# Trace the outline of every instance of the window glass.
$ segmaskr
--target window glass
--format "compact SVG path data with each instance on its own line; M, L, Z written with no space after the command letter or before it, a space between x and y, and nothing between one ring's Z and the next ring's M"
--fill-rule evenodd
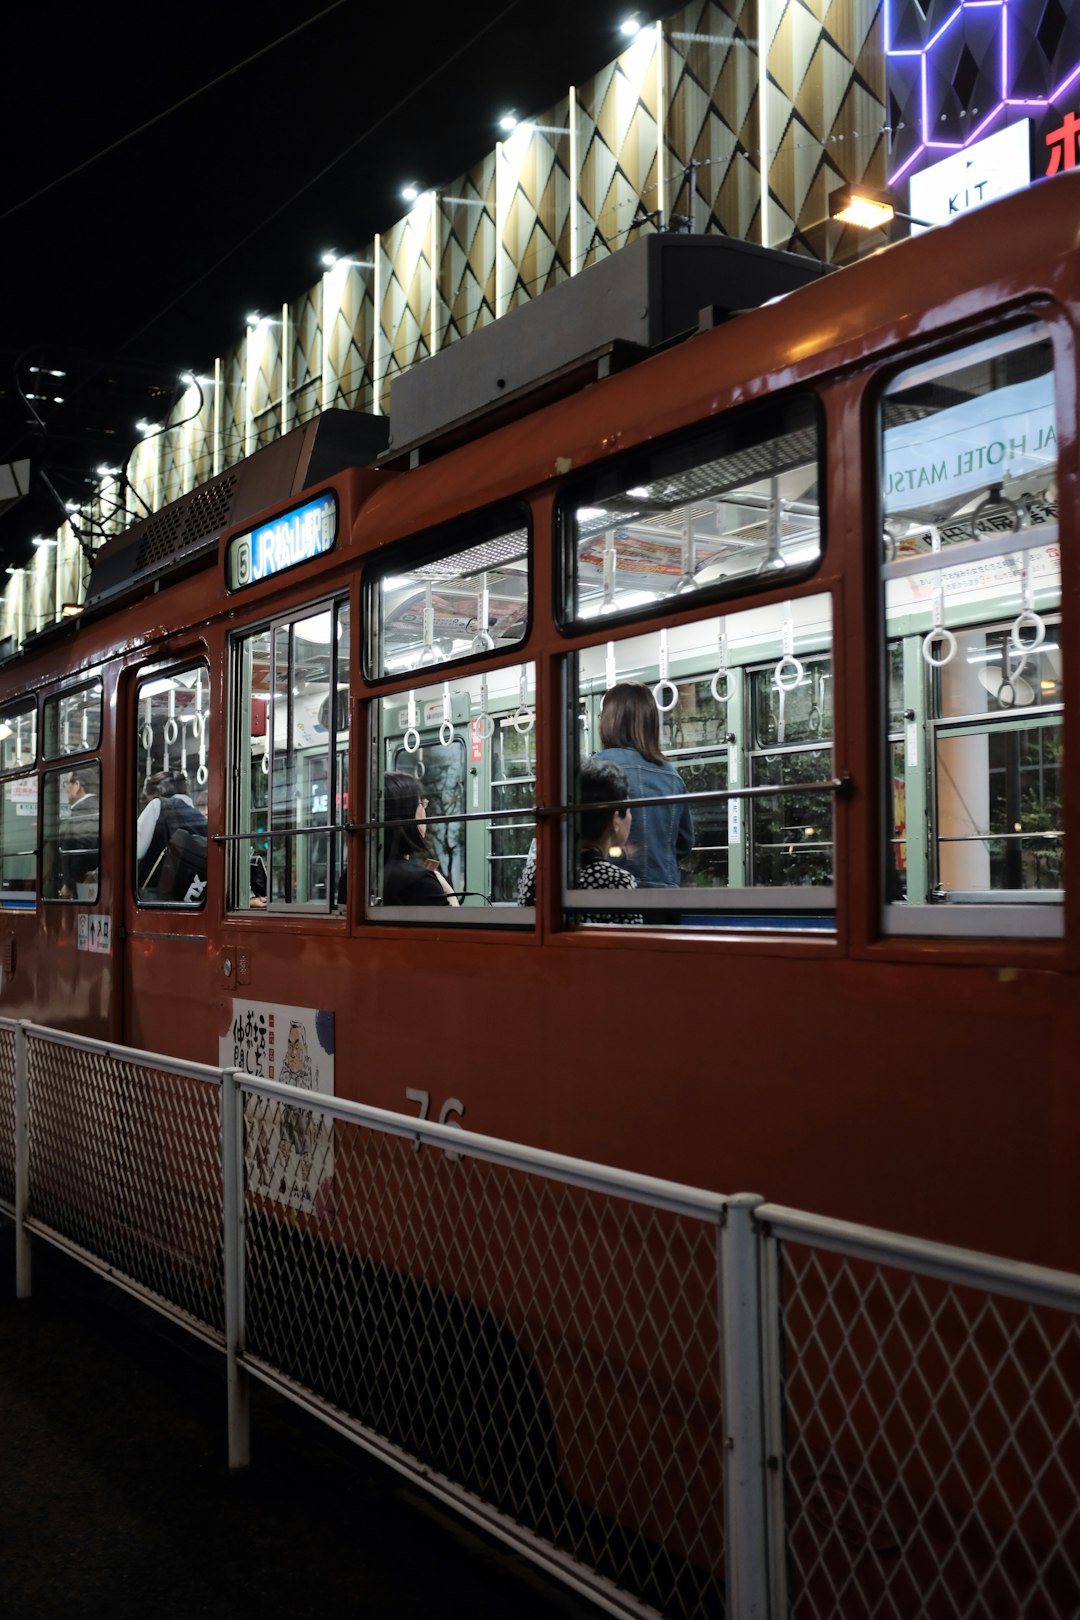
M100 763L94 760L66 768L45 773L42 778L43 799L42 836L43 891L47 898L96 902L99 892L100 854Z
M904 373L889 388L882 403L884 540L883 579L889 665L888 753L892 770L885 861L888 930L897 932L1059 933L1063 826L1061 755L1063 710L1060 564L1052 346L1045 327L1033 323Z
M36 901L37 883L37 857L36 844L38 801L38 778L35 774L5 781L0 786L0 904L9 909L32 907Z
M232 906L287 911L327 912L345 903L345 824L347 820L350 618L346 600L310 609L236 638L234 672L239 738L233 830L240 835L233 843L230 889Z
M96 749L101 744L102 686L99 680L76 690L45 699L43 723L43 753L46 758L64 757Z
M25 769L36 762L37 744L37 707L34 701L6 708L0 716L0 772L5 773Z
M398 675L518 645L525 637L529 621L529 531L523 519L511 522L480 518L472 522L463 543L443 542L438 549L417 550L416 541L395 549L392 557L368 573L371 610L366 666L370 678Z
M134 879L138 904L199 907L205 904L208 866L207 784L210 737L209 671L206 664L139 682L136 698L135 823Z
M726 595L772 575L801 579L817 565L822 545L819 476L820 434L816 401L802 399L730 420L703 439L644 450L595 471L568 490L562 508L569 537L568 582L564 612L569 621L634 612L664 599L703 592Z
M831 928L833 912L833 847L832 618L830 597L818 594L589 647L570 659L581 719L570 764L570 801L579 808L565 832L565 907L571 923L645 922L670 926ZM607 888L602 909L589 894Z
M369 909L375 919L438 922L502 923L532 921L531 900L523 901L527 865L535 833L535 672L530 663L506 666L483 674L465 674L383 698L374 703L371 822L383 824L372 828L368 844Z

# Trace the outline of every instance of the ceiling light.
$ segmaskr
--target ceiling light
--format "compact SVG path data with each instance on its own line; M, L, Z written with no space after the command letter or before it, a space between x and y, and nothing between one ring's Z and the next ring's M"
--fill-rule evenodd
M419 189L415 184L411 183L401 188L401 195L405 201L413 202L417 200L420 194Z
M501 130L508 132L512 131L518 125L518 119L514 113L509 112L500 117L498 123Z
M641 25L635 13L621 22L619 26L620 33L629 38L633 37L640 31Z

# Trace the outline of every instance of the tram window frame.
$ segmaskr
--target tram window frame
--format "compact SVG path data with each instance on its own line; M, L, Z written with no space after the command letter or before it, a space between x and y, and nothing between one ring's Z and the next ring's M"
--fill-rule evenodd
M990 683L969 714L944 699L944 671L964 646L966 663L1000 661L1012 628L1028 615L1015 658L1058 651L1064 610L1060 565L1060 531L1054 491L1061 481L1055 436L1061 420L1059 374L1072 370L1071 351L1053 306L1036 306L1002 322L984 324L882 373L877 382L874 424L878 498L880 640L887 667L881 721L881 850L884 869L881 928L886 937L934 936L976 941L984 938L1061 939L1064 931L1064 890L1036 887L994 888L991 883L945 886L940 880L942 857L941 746L966 736L986 739L987 826L945 843L984 843L988 881L996 858L991 846L1006 836L990 827L993 780L990 743L1013 731L1064 720L1064 703L995 704ZM933 445L935 494L944 515L923 512L913 493L922 421L934 423L924 442ZM1031 428L1047 410L1055 439L1054 462L1038 464L1028 450L1029 431L1036 449L1050 446L1043 427ZM909 460L890 469L885 433L898 427L910 429L910 441L894 440ZM897 730L895 678L890 663L900 645L903 725ZM959 404L972 418L943 435L942 415ZM1025 430L1010 429L1006 461L1002 423L1010 406ZM963 481L984 466L1007 468L1002 479L988 471L980 484ZM973 428L992 425L999 438L978 440ZM979 400L995 401L985 424L979 421ZM921 607L903 604L904 589L924 599ZM972 656L966 644L982 637L986 647ZM1005 399L1005 390L1027 388L1031 394ZM956 505L944 510L951 476ZM951 438L957 459L940 458ZM915 390L927 395L921 416ZM903 877L895 868L903 845ZM891 422L888 403L899 396ZM1017 822L1017 837L1032 837ZM905 507L894 497L912 494Z
M639 924L676 934L705 928L718 939L746 929L832 943L836 936L835 732L777 743L761 736L756 691L767 678L786 696L812 680L812 666L824 667L833 681L837 626L835 593L822 588L708 612L677 621L636 627L634 635L582 644L566 654L567 711L583 721L563 738L567 812L562 833L561 892L565 926ZM700 790L718 797L701 801L689 797L694 841L688 854L678 854L679 886L649 887L648 823L635 822L635 778L646 761L624 758L639 751L624 740L608 757L627 771L631 820L626 850L612 849L606 860L636 871L639 885L624 893L575 886L572 863L581 804L581 769L586 760L605 753L599 719L605 691L628 682L640 683L670 707L660 710L660 745L667 765L680 773L688 796L700 791L694 779L695 757L724 782L723 787ZM834 795L827 809L830 876L824 883L762 882L754 852L761 804L798 802L797 788L781 782L776 794L762 794L755 773L761 761L811 753L827 749L828 765L814 799ZM658 794L673 804L682 797L657 783L638 790L640 815ZM678 735L691 721L699 736ZM645 765L642 782L656 772ZM675 729L669 742L667 712Z
M349 677L352 660L351 594L345 588L324 597L305 602L244 625L229 637L229 683L230 793L227 807L229 856L225 909L235 917L256 909L262 917L343 917L347 851L348 798L352 739ZM323 646L322 638L298 635L296 627L330 614L325 698L308 715L297 718L296 640ZM253 747L252 688L247 649L264 637L269 680L261 773L267 780L265 805L252 803L251 787L257 754ZM304 821L278 828L274 824L278 801L297 804L297 781L312 799L320 782L326 781L326 821ZM324 870L322 896L293 899L273 892L279 881L287 887L307 886L318 861ZM285 748L276 749L278 699L284 699ZM325 731L325 746L296 742L310 723L312 734ZM285 676L278 679L279 647L284 637ZM340 819L330 819L330 807L341 806ZM326 776L318 776L318 764L325 764ZM319 839L326 839L324 852L318 850ZM327 725L320 719L325 704ZM276 774L280 754L281 782Z
M69 904L98 904L101 894L101 792L103 777L101 758L95 757L66 760L64 765L41 772L41 866L40 885L42 896L48 903ZM94 830L95 843L85 847L73 845L66 850L61 841L64 822L69 819L61 812L62 788L77 776L88 776L94 773L97 781L97 800ZM60 891L68 885L64 875L64 857L90 850L97 849L97 866L86 868L82 880L76 877L74 892L65 894ZM88 825L84 833L92 831Z
M101 745L103 718L103 680L98 676L45 697L43 706L41 747L43 761L69 758L98 750ZM74 746L63 745L60 741L60 732L63 727L65 706L74 703L87 694L96 696L96 733L91 737L89 733ZM80 709L83 719L91 710L91 705L84 700Z
M23 773L33 769L37 765L38 742L38 706L36 698L24 699L4 705L0 712L0 776ZM24 758L21 754L22 730L23 723L30 718L30 754ZM15 758L10 759L11 745L13 737Z
M144 673L136 682L134 698L134 729L135 839L131 848L131 878L134 901L139 908L195 911L205 908L208 888L206 803L212 692L209 661L203 657L178 667ZM193 696L195 707L191 714L177 716L175 699L178 690ZM155 714L153 699L169 695L169 715ZM197 762L188 768L189 731ZM160 767L154 770L154 743L160 741ZM163 820L164 804L170 804L170 816ZM155 735L155 720L162 721L159 737ZM144 837L149 841L141 855L139 846ZM179 822L170 835L170 823L175 817ZM169 752L179 749L176 765ZM155 818L148 815L155 803L158 807ZM184 890L178 895L172 891L175 884ZM205 694L205 710L199 703Z
M533 629L535 534L532 508L526 500L518 499L479 509L391 544L366 563L362 582L365 626L362 661L365 681L376 688L400 682L411 667L426 678L435 671L456 670L481 658L516 658L529 641ZM491 635L492 623L474 628L472 645L458 654L423 661L423 652L416 663L389 670L384 667L383 589L386 581L452 560L519 530L524 531L526 605L519 635L511 642L496 643ZM482 635L492 644L486 647L475 645Z
M714 420L637 447L585 469L566 480L556 498L554 522L560 561L555 573L553 610L557 629L567 637L589 631L599 616L614 629L678 608L703 608L779 586L786 588L808 582L826 561L828 484L824 404L816 389L806 389L727 413ZM576 518L583 509L641 492L640 500L647 498L648 486L662 479L691 473L727 456L746 454L799 432L812 433L815 440L817 551L805 564L792 566L773 553L770 540L766 536L764 560L756 571L729 575L694 587L685 571L669 597L649 600L620 609L617 603L602 603L595 611L583 614L579 600L580 538ZM674 513L684 511L698 497L690 490L687 500L668 508ZM791 417L803 410L809 419L792 424ZM625 512L620 523L631 522L631 512ZM683 549L682 565L686 570L688 553Z
M357 829L364 833L367 889L363 910L365 923L516 929L535 927L536 905L522 902L522 882L528 862L528 848L505 849L501 835L523 844L525 831L536 842L535 771L507 772L507 752L494 746L500 731L535 740L537 725L537 666L516 648L494 667L486 658L478 670L423 668L424 683L380 693L368 702L368 820ZM415 891L418 903L386 903L384 862L387 850L386 775L416 775L417 820L422 822L422 837L395 838L396 852L418 868L413 879L405 862L397 862L394 880ZM533 789L533 803L477 813L472 807L482 782L492 792L509 788L524 781ZM459 781L450 770L433 776L431 794L421 792L436 748L444 756L460 747L464 751ZM501 869L510 861L522 863L513 897L507 897ZM426 867L444 893L453 893L456 901L444 904L422 867ZM486 888L471 887L477 866L483 871ZM405 831L410 818L400 809L394 818ZM467 798L470 782L474 792L473 804ZM504 775L494 776L496 762Z

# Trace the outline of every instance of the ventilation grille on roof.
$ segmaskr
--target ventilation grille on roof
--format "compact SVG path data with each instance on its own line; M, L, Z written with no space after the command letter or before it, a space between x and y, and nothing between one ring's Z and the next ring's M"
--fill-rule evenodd
M155 570L162 565L181 558L209 535L219 533L227 524L237 477L230 473L217 481L198 490L188 502L171 506L149 519L136 556L135 571L136 575Z

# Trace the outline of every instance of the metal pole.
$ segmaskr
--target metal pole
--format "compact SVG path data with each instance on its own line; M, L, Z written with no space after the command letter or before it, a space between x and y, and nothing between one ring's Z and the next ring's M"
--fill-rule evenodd
M238 1078L239 1070L222 1070L222 1098L224 1295L227 1368L228 1462L230 1469L246 1468L250 1461L250 1395L248 1374L242 1364L244 1341L244 1311L243 1288L244 1242L243 1093Z
M31 1246L26 1224L29 1208L29 1097L28 1042L25 1024L21 1021L15 1028L15 1164L16 1298L23 1299L31 1298Z
M725 1201L724 1221L720 1234L721 1369L724 1429L724 1462L723 1475L727 1585L727 1612L741 1620L768 1620L768 1546L765 1511L766 1477L764 1399L762 1365L758 1239L752 1212L764 1200L755 1194L739 1194Z

